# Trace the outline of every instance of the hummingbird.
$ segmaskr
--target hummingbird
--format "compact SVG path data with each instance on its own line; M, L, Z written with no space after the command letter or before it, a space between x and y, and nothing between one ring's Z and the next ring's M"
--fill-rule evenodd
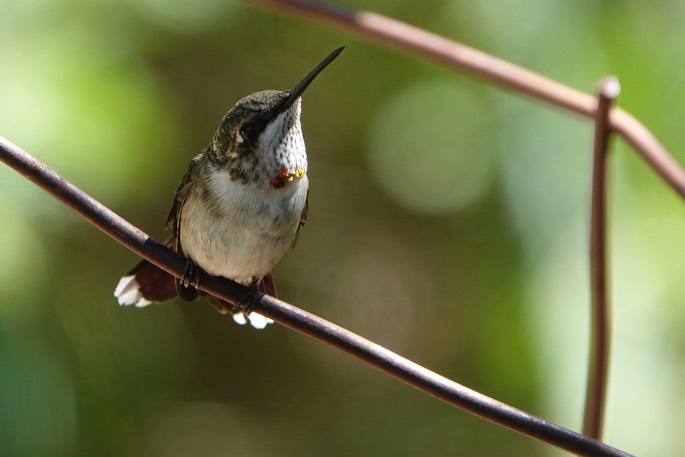
M251 94L239 100L224 116L213 138L205 150L193 158L178 187L167 218L167 226L172 233L166 245L187 258L182 278L177 279L146 260L142 261L120 279L114 293L120 304L142 307L178 296L185 301L195 301L201 294L195 286L199 282L200 272L231 279L250 288L249 294L236 306L207 294L209 300L221 313L231 313L235 321L242 325L249 321L254 328L263 328L274 321L250 310L261 293L277 295L271 271L287 250L294 246L300 229L308 219L308 198L307 155L300 122L302 94L310 84L342 51L342 46L329 54L289 91L266 90Z

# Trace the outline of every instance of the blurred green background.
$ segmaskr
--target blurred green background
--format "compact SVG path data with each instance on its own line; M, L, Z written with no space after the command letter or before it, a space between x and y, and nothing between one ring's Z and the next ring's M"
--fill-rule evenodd
M189 159L208 144L221 118L238 98L261 89L287 89L331 50L345 43L347 49L303 97L303 126L310 157L310 217L297 246L275 269L282 297L481 392L576 430L580 428L586 374L589 306L587 251L591 123L525 100L436 65L312 22L231 1L92 0L0 0L0 132L142 229L161 239L170 201ZM451 408L325 346L277 325L261 332L237 326L204 303L156 305L142 310L119 307L111 292L137 258L10 169L0 168L0 456L194 456L563 455L554 449ZM679 160L685 164L685 133L682 103L685 98L685 2L533 0L518 1L386 1L344 3L374 10L448 36L588 92L607 74L617 74L623 86L620 104L643 121ZM684 455L685 403L685 206L624 143L617 141L611 189L612 278L615 325L606 429L606 441L634 454Z

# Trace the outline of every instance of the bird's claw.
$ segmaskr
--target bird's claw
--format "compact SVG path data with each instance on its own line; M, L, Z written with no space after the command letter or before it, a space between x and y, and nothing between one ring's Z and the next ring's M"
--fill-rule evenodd
M237 308L241 310L246 319L253 310L255 306L260 299L262 295L259 291L257 285L250 287L248 291L241 299L236 306Z
M199 285L200 270L197 266L192 260L188 259L186 262L183 274L181 278L181 284L186 288L192 285L196 286Z

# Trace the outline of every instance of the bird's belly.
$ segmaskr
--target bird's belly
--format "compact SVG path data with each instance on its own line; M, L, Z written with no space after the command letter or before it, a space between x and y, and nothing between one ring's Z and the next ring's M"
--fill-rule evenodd
M230 205L213 206L194 196L189 197L189 201L184 204L181 217L180 240L184 254L189 257L200 267L211 275L222 276L247 284L266 275L276 264L292 244L298 230L301 215L306 199L306 187L303 194L297 192L271 196L254 200L254 204L241 205L239 201L232 201Z

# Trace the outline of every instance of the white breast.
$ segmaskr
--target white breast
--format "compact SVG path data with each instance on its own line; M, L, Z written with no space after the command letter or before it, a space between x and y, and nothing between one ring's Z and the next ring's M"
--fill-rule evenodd
M226 172L213 170L208 181L209 191L215 198L215 204L211 205L199 198L199 191L192 191L182 209L180 239L184 253L209 274L227 277L246 284L267 274L290 247L297 231L307 195L308 181L306 176L295 180L280 189L250 183L242 184L232 181Z

